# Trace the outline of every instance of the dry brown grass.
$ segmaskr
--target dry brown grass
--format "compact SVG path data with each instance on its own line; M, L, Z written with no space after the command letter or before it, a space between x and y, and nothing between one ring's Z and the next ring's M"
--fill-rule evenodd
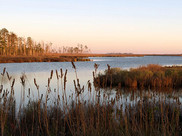
M67 69L64 73L61 68L59 72L55 71L56 75L51 71L47 86L46 95L42 95L36 100L32 100L30 96L32 91L30 91L27 98L29 102L25 105L24 100L21 104L25 106L16 107L16 101L13 93L9 93L8 90L3 89L0 93L0 134L3 136L14 135L12 136L37 135L50 135L48 136L56 135L93 136L97 135L102 136L116 135L121 136L127 136L136 135L140 136L147 135L182 135L182 112L180 100L178 96L169 101L166 99L169 97L158 92L148 91L138 91L140 92L133 91L129 92L131 95L131 103L123 102L124 98L123 97L122 92L118 92L113 98L109 98L106 94L102 94L100 88L92 88L90 81L88 81L88 86L84 88L79 82L76 67L72 61L72 65L75 71L76 80L75 81L75 90L74 96L67 97L66 82L67 84ZM50 84L54 75L56 76L58 83L63 87L58 87L56 91L63 91L59 94L51 89ZM82 95L84 91L88 92L88 99L84 100ZM52 104L48 104L50 100L50 96L56 93L57 95L52 100ZM93 75L97 76L97 71L98 65L95 63L95 70ZM5 68L2 73L2 77L7 76ZM38 85L35 78L34 83L37 89ZM161 97L158 100L156 96ZM14 90L14 86L12 86L12 90ZM138 96L134 94L138 92ZM12 82L11 78L9 82ZM23 85L23 83L19 85Z
M168 87L173 88L181 88L182 86L182 67L177 66L171 67L163 67L159 65L150 64L150 65L138 67L139 68L133 68L128 71L129 70L123 70L119 68L112 68L108 70L106 70L104 74L99 74L95 80L95 84L103 87L107 87L111 86L116 87L120 85L122 87L144 88L146 89L151 88L164 88Z
M79 61L90 61L90 59L81 57L82 56L76 57L78 56L64 56L56 55L52 54L54 55L47 54L49 55L39 56L0 56L0 63L16 63L31 62L64 62Z
M63 62L80 61L89 61L91 60L87 58L90 57L135 57L152 56L182 56L181 54L103 54L85 53L45 53L47 54L43 53L45 54L30 56L21 56L23 55L13 56L12 55L6 56L8 55L2 56L1 54L0 59L0 63L14 63L31 62Z

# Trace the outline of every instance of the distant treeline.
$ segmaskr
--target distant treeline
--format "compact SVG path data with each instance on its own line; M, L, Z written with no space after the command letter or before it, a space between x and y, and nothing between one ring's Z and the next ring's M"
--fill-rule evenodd
M14 55L12 56L21 55L32 56L45 54L50 53L83 53L90 52L90 51L86 45L78 44L77 47L60 47L59 50L53 49L52 48L52 44L51 42L47 43L43 42L38 42L34 41L31 37L27 37L27 38L17 36L14 32L10 32L5 28L4 28L0 30L0 55Z
M120 68L110 68L109 64L107 69L104 74L99 74L95 79L95 85L97 85L103 87L126 87L145 88L159 88L164 87L181 88L182 86L182 67L172 66L174 67L164 67L157 65L151 64L147 66L142 66L138 68L133 68L128 71L129 70L124 70Z
M64 46L59 48L58 53L90 53L91 52L87 45L85 45L79 44L75 47Z

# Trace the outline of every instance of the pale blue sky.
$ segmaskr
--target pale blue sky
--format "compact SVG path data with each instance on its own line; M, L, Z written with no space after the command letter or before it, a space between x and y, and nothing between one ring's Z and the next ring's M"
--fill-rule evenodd
M78 42L87 45L94 52L98 53L115 52L151 53L182 53L182 0L0 0L0 29L5 27L5 28L16 33L20 36L30 36L37 41L51 41L55 47L62 46L76 46Z

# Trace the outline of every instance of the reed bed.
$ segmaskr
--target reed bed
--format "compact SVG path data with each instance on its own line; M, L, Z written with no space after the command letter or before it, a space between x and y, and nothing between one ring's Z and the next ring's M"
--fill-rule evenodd
M104 74L102 74L100 73L95 79L94 77L95 85L96 85L100 87L119 87L143 88L147 89L156 88L182 88L182 67L175 66L169 67L163 67L159 65L151 64L150 65L138 67L139 68L132 68L129 70L124 70L120 68L110 68L109 64L107 69Z
M48 79L46 94L39 94L39 86L34 78L34 83L37 89L38 97L37 99L32 100L30 96L32 91L28 89L28 96L23 98L18 108L14 94L14 86L15 80L11 78L5 68L1 74L3 81L4 76L8 76L11 88L11 90L7 90L3 88L3 84L1 84L0 97L0 134L3 136L11 135L16 136L33 135L31 136L42 135L54 136L57 135L70 135L79 136L86 135L91 136L95 135L104 136L111 135L126 136L137 135L141 136L146 135L182 135L182 110L179 96L169 100L164 94L159 97L155 97L160 95L158 92L144 91L139 91L140 96L131 95L132 102L123 101L123 96L121 91L116 94L114 98L110 98L106 95L101 93L101 89L96 86L94 88L89 80L86 87L80 84L77 72L76 65L72 62L73 69L75 70L75 79L73 83L75 90L74 96L67 96L66 84L67 82L67 70L63 71L62 69L54 71L52 70ZM50 84L54 75L57 77L58 84L61 83L57 87L58 90L52 104L49 104L50 96L55 92L51 89ZM95 69L93 73L94 78L98 77L97 70L100 65L94 64ZM88 95L88 100L83 99L83 94L86 90ZM24 86L25 84L24 76L22 76L20 85ZM28 103L24 104L24 99L28 99ZM136 91L131 91L132 95ZM108 64L109 71L111 69ZM23 91L27 91L24 88Z

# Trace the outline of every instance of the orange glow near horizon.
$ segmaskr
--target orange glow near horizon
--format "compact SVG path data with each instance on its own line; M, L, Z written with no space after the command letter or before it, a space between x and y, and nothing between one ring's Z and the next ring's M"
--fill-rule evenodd
M105 1L86 1L78 0L78 2L74 2L73 0L67 1L62 1L54 0L50 2L46 0L43 2L39 0L37 1L34 0L30 1L17 0L17 1L8 0L1 3L0 10L1 13L0 18L4 18L0 22L0 29L5 28L15 33L19 36L26 37L30 36L36 41L52 42L54 47L56 48L64 46L75 46L79 43L87 46L91 49L92 53L147 53L182 54L182 8L179 6L182 2L178 0L170 1L169 0L165 1L163 0L159 2L158 0L137 2L132 0L132 3L117 0L113 2L107 0ZM15 8L14 4L18 5Z

